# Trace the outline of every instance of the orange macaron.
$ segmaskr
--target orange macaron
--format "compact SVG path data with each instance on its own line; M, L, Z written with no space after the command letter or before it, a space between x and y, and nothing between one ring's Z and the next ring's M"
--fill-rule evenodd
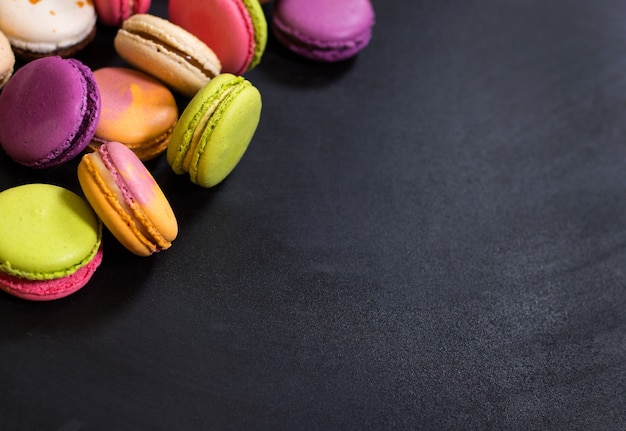
M178 233L178 224L172 209L160 187L140 159L125 145L115 142L110 142L101 145L96 151L84 155L78 166L78 178L82 191L96 213L111 233L131 252L140 256L147 256L169 248Z
M160 81L145 73L134 69L122 67L106 67L94 71L94 76L101 94L102 106L100 118L94 137L89 147L94 150L103 143L110 142L119 142L127 146L143 161L151 159L159 155L165 151L169 142L172 131L178 119L178 108L174 96L168 87Z

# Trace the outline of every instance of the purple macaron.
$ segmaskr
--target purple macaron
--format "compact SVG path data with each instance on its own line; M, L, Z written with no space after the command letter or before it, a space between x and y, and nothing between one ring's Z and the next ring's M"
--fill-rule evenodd
M20 164L34 168L44 168L59 165L72 159L82 152L94 136L101 109L101 98L91 69L76 59L64 59L54 56L41 58L30 62L19 69L8 82L0 95L0 145L11 159Z
M297 54L316 61L331 62L344 60L354 56L364 48L370 41L375 20L375 14L370 0L275 0L272 16L272 30L278 41L287 48Z

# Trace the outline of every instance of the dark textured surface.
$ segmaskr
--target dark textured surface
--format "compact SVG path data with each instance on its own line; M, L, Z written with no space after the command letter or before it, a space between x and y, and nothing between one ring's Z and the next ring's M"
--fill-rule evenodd
M88 286L67 299L41 305L0 296L0 430L345 429L458 430L625 430L626 422L626 5L618 0L473 0L374 1L378 20L370 46L354 60L339 64L313 64L288 53L271 38L261 66L245 75L262 91L264 106L260 127L240 165L222 185L207 191L172 173L163 158L147 164L170 199L180 223L180 235L170 250L149 258L133 257L106 235L104 263ZM47 181L77 189L74 164L37 173L15 165L1 155L0 185L4 188L24 182ZM100 30L96 41L79 57L93 67L121 63L112 48L112 31ZM165 2L154 1L152 13L165 14Z

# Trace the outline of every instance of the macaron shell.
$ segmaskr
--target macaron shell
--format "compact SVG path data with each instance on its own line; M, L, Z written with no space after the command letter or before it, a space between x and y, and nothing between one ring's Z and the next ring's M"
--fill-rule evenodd
M256 130L260 119L261 109L261 97L259 91L251 85L246 85L245 87L232 92L220 105L214 114L209 129L210 133L203 134L198 150L199 154L197 165L191 167L190 176L193 182L204 187L213 187L225 179L237 165L245 152Z
M0 289L12 295L23 299L35 301L46 301L59 299L67 296L79 290L86 285L102 262L103 254L102 244L93 259L75 272L69 275L59 278L48 280L33 280L23 279L5 274L0 273Z
M132 0L132 7L133 5L132 12L134 14L141 14L146 13L149 11L151 4L151 0Z
M94 134L98 141L103 142L115 141L123 143L133 150L143 161L165 152L172 130L178 119L178 108L174 97L170 90L160 81L140 71L127 68L109 67L94 71L94 76L100 92L102 101L101 116Z
M192 181L204 187L212 187L222 181L235 167L247 149L258 124L262 105L260 93L249 81L231 74L222 74L214 79L196 94L187 106L174 130L167 152L167 160L175 173L180 174L188 172Z
M158 190L154 189L156 183L143 164L138 164L136 155L121 144L112 142L104 145L97 152L84 155L78 167L78 179L86 198L112 234L131 252L140 256L148 256L156 252L169 248L178 231L177 223L170 206L157 185ZM122 183L123 191L117 184L124 180L113 163L109 166L104 162L102 154L104 150L108 151L115 146L119 147L115 152L115 158L125 171L125 176L135 177L130 182L146 181L145 185L131 185L135 190L139 190L141 201L146 202L145 210L133 196L130 188ZM154 222L149 217L155 217ZM163 208L156 207L163 204Z
M235 84L235 76L229 73L223 73L212 80L197 93L189 102L181 115L177 124L172 133L172 137L167 150L167 161L176 174L189 173L189 158L195 156L195 148L208 120L215 110L227 91Z
M132 65L154 76L167 84L176 91L186 96L191 97L211 79L221 72L221 63L213 51L206 44L184 29L164 19L148 14L137 14L126 20L114 39L114 46L119 55Z
M93 158L95 153L85 155L78 166L77 174L82 191L89 202L108 229L121 244L135 255L148 256L156 251L155 245L146 238L134 224L122 203L118 201L116 193L108 186L110 179L104 176L104 172L97 168Z
M63 163L74 157L85 148L93 136L100 116L101 101L99 92L90 69L77 60L57 57L47 57L27 63L16 72L0 94L0 145L13 160L24 165L36 168L43 168Z
M279 0L274 7L272 17L272 28L278 40L289 49L296 53L315 60L326 61L338 61L352 57L361 50L369 43L375 19L374 11L370 0L319 0L312 2L293 0Z
M57 186L46 184L29 184L8 189L0 193L0 271L7 274L32 280L45 280L64 277L75 272L93 259L100 245L100 224L90 207L82 198L70 191Z
M154 228L166 241L171 242L176 238L178 231L177 221L167 199L153 177L140 160L129 153L127 148L121 145L108 145L108 152L110 159L135 202L139 205L149 220L150 228Z
M27 0L2 0L0 4L0 30L4 32L14 48L36 53L46 54L78 44L90 37L95 29L96 13L92 1L88 0L47 0L43 1Z
M196 36L215 52L221 63L223 72L231 73L239 75L248 70L254 56L255 44L255 34L252 20L245 4L240 0L169 0L169 19L173 22Z
M139 14L146 13L149 9L151 5L151 0L93 0L99 21L108 26L121 26L124 21L135 14Z
M15 57L9 42L4 33L0 32L0 89L6 84L12 75L14 69L15 61Z
M252 23L254 31L254 47L253 56L246 70L251 70L259 64L266 48L268 35L268 27L266 18L263 10L258 0L242 0L246 7Z

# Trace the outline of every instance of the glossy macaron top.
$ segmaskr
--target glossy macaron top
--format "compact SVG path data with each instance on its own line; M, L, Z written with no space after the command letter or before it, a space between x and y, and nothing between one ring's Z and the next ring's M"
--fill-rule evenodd
M226 73L220 75L212 80L198 92L186 107L173 132L167 152L167 159L174 172L178 174L189 173L191 181L204 187L213 187L225 179L239 162L246 150L255 132L260 119L262 103L259 90L243 77Z
M14 48L43 55L54 53L78 44L89 38L95 30L96 14L94 6L91 0L1 0L0 5L0 31L4 31Z
M78 167L78 178L82 189L89 202L107 227L126 248L137 255L146 256L170 247L178 232L178 225L171 207L161 189L145 166L133 152L124 145L116 142L110 142L100 146L97 151L84 155Z
M3 87L12 75L14 69L15 61L15 57L9 42L5 35L0 30L0 89Z
M100 92L102 101L101 115L95 133L95 143L114 141L123 143L136 152L140 159L145 160L152 158L165 151L171 132L178 118L178 108L172 92L162 82L147 74L138 70L121 67L106 67L94 71L94 76Z
M258 0L169 0L169 19L196 36L205 43L215 52L221 63L223 72L239 75L255 67L260 61L265 49L267 41L267 22L262 8Z
M279 41L295 52L310 58L323 61L337 61L352 57L369 43L375 19L374 11L370 0L320 0L312 1L290 0L276 0L272 15L272 28Z
M221 63L213 51L203 42L194 35L177 25L163 18L148 14L136 14L125 21L115 37L114 42L115 49L122 58L139 69L156 77L181 94L191 97L211 79L221 73Z
M146 13L150 8L151 4L151 0L93 0L99 21L103 24L109 26L121 26L124 21L135 14L139 14Z
M29 280L47 280L66 276L72 274L90 262L98 251L101 240L100 222L88 204L80 197L67 189L49 184L27 184L8 189L0 193L0 272Z
M0 145L13 160L23 165L35 168L42 168L62 164L79 154L87 145L93 136L99 119L101 104L100 95L91 70L77 59L64 59L54 56L37 59L30 62L17 70L0 94Z

